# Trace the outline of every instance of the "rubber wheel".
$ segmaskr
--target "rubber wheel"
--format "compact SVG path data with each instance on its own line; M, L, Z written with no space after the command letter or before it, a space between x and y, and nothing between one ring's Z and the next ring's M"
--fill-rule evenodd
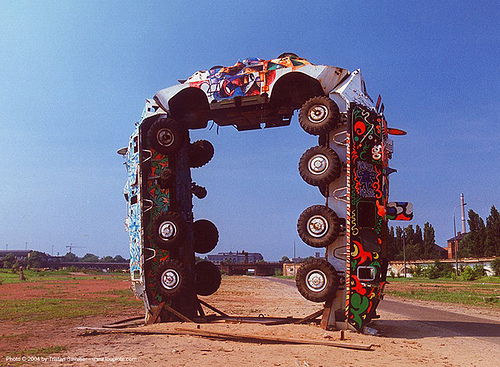
M313 186L320 186L329 184L340 176L341 172L341 162L336 152L332 148L321 146L316 146L307 150L300 159L299 164L299 172L304 181Z
M194 249L196 253L204 254L209 252L213 250L216 246L218 242L219 234L217 228L210 220L201 219L194 222L193 226L194 240Z
M159 118L153 123L148 132L148 137L151 147L162 154L175 154L181 149L187 137L187 129L180 123L175 120L168 118Z
M190 167L195 168L203 166L209 162L212 158L214 154L214 147L209 141L205 140L198 140L190 145L189 156L189 163Z
M322 302L326 301L333 296L339 285L339 279L335 268L328 262L322 259L311 259L302 264L300 268L297 270L296 279L296 285L299 292L304 298L314 302Z
M190 277L186 268L180 261L172 259L168 259L161 262L154 275L154 282L157 290L163 298L173 298L178 296L184 292L189 287Z
M299 236L304 243L316 248L326 247L335 241L340 232L340 220L335 212L327 206L321 205L314 205L304 210L299 217L297 224L297 229Z
M216 265L211 262L207 261L200 261L195 266L195 287L197 295L207 296L212 294L216 292L220 286L221 282L221 274L219 269Z
M298 59L300 57L294 53L287 52L285 53L280 54L277 58L279 59L287 57Z
M338 107L334 101L325 96L317 96L306 101L302 106L299 112L299 122L304 131L313 135L321 135L335 128L340 121L340 115Z
M153 238L158 246L163 249L172 249L180 246L186 237L187 233L187 223L180 213L174 212L167 212L158 217L153 224Z

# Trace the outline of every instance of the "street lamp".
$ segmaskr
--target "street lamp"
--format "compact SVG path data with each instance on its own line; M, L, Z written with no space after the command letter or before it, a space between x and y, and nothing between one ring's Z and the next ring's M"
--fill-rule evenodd
M455 260L455 270L457 277L458 275L458 242L459 242L456 237L457 237L456 226L455 215L456 209L462 206L462 204L455 206L453 213L454 234ZM463 206L468 205L465 203L463 203Z

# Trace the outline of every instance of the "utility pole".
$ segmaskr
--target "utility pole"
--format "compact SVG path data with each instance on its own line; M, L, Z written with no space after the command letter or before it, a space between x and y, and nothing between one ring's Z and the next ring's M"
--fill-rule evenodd
M462 229L462 234L465 234L466 232L466 228L465 211L465 207L466 203L464 201L464 195L462 192L461 197L461 211Z
M406 258L406 234L403 230L403 239L402 237L403 244L403 248L404 266L404 276L406 280L406 277Z
M461 201L461 205L455 207L453 213L454 235L454 242L453 246L455 251L455 273L458 277L458 259L459 241L460 241L457 237L456 225L455 216L455 210L460 206L461 208L461 214L462 228L461 237L466 234L465 213L465 205L467 205L464 201L464 196L463 192L460 196Z

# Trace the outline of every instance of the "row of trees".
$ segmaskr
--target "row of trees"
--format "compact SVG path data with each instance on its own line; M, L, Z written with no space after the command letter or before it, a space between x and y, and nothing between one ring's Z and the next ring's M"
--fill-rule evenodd
M403 260L404 256L403 251L403 241L406 241L406 259L409 260L432 259L437 259L445 257L442 249L435 243L435 231L432 225L426 222L423 229L417 224L414 229L412 225L403 228L401 227L391 227L389 231L387 246L388 251L387 254L389 261L398 260Z
M459 251L458 253L460 257L485 257L500 256L500 214L496 208L492 206L490 211L490 215L486 218L486 225L480 216L472 210L468 210L468 217L469 231L459 243Z
M73 253L69 252L63 256L62 261L67 262L100 262L117 263L121 263L129 261L121 256L122 255L117 255L113 257L108 255L100 258L97 255L90 253L85 254L84 256L80 258Z
M12 253L10 253L0 259L0 267L7 268L18 268L21 266L31 268L41 268L47 266L50 256L42 252L36 251L32 251L27 259L24 261L17 260ZM113 256L105 256L101 258L91 253L88 253L81 258L70 252L69 252L60 259L61 262L94 262L117 263L129 262L120 255Z

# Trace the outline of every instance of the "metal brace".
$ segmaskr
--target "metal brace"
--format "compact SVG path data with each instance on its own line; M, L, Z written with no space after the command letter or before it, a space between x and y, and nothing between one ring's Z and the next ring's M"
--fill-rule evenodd
M332 195L335 199L349 203L349 200L345 199L348 197L347 190L347 186L336 189L332 193ZM337 194L342 191L345 190L344 194L340 195Z
M154 205L153 201L152 201L148 199L144 199L143 202L143 213L145 213L152 209Z
M346 143L347 139L347 130L343 131L342 131L334 135L332 139L334 143L336 143L338 145L347 146L348 144ZM344 133L345 135L345 136L343 140L341 141L336 140L337 136L343 135Z
M157 251L155 249L151 248L147 247L149 248L144 248L144 250L149 250L153 252L153 255L149 257L144 260L146 262L152 259L156 256Z
M147 154L148 156L143 159L142 163L144 163L152 159L152 152L149 150L144 149L143 152L143 154Z

